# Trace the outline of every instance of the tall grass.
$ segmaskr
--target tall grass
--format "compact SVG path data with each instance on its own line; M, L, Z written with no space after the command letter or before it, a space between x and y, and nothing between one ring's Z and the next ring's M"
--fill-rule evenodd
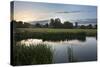
M65 39L69 40L76 39L83 41L85 41L87 35L88 36L97 36L97 30L95 29L56 29L42 28L18 28L17 28L15 33L14 31L14 36L15 40L19 40L31 38L34 38L46 40L53 40L54 41L59 40L57 41L62 40L67 40Z
M14 44L13 47L13 62L12 60L13 65L25 65L38 64L48 64L52 63L52 58L53 56L50 46L47 46L43 44L35 45L28 46L17 44L18 45Z
M49 32L54 33L64 32L67 33L72 33L85 32L87 36L96 36L97 34L97 29L59 29L45 28L18 28L17 27L16 32L37 32L42 33L40 32L51 33Z
M63 32L65 31L61 32L63 31L59 32L52 32L54 31L50 32L40 31L41 32L37 31L31 31L33 30L29 31L25 31L23 32L19 31L15 31L17 32L13 34L15 34L14 38L16 39L14 40L19 40L31 38L43 39L44 41L47 40L59 41L60 40L67 40L65 39L69 40L76 39L83 41L85 41L86 37L86 32L81 31L75 32L65 32L67 31ZM30 30L30 29L29 28L29 30ZM22 29L22 31L23 31L23 30Z

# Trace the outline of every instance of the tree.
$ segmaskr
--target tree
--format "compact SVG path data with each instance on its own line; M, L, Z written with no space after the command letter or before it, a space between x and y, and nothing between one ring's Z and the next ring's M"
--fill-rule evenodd
M54 26L55 20L54 19L50 19L49 27L50 26L52 29Z
M48 23L47 23L42 27L48 28Z
M64 21L63 27L66 28L73 28L73 24L68 21L66 21L65 23Z
M81 29L85 29L87 27L83 25L80 26Z
M57 19L56 17L55 22L54 24L55 28L61 28L62 26L61 20L58 18Z
M89 29L92 29L93 28L92 24L90 24L86 27Z
M33 26L34 25L32 25L29 23L21 21L17 21L13 20L11 22L11 27L12 25L13 29L18 28L29 28Z
M36 22L35 27L41 27L41 24L37 23Z

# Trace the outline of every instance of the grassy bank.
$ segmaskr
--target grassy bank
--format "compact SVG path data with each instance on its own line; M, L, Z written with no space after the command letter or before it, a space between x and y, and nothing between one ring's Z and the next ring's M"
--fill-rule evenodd
M14 32L15 36L14 35L15 39L15 40L19 40L31 38L34 38L46 40L53 40L54 41L59 40L63 40L67 39L68 40L77 39L83 41L85 41L86 36L96 36L97 34L97 33L96 29L55 29L41 28L17 28L15 34Z
M19 28L15 29L18 30L15 32L37 32L42 33L40 32L51 33L58 33L62 32L67 33L72 33L85 32L87 36L96 36L97 32L97 29L59 29L45 28Z
M12 60L14 66L15 65L25 65L38 64L48 64L52 63L52 59L53 55L50 47L42 44L29 46L21 45L17 45L13 44L13 62Z

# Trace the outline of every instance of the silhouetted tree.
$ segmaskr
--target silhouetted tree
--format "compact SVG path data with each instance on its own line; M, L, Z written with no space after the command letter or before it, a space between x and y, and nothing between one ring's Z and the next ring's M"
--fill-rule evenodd
M82 29L86 29L86 26L85 25L81 25L80 28Z
M62 26L61 20L58 18L55 19L54 27L57 28L61 28Z
M92 29L93 28L92 24L90 24L86 27L89 29Z
M18 21L12 20L11 23L11 27L12 25L13 29L18 28L29 28L33 26L33 25L30 24L26 22Z
M41 24L37 23L36 22L35 27L41 27Z
M48 28L48 23L47 23L42 27Z
M18 21L17 24L17 28L25 28L26 27L23 23L22 21Z
M52 28L54 28L55 22L55 20L54 19L50 19L49 27L50 26Z
M64 21L63 27L66 28L73 28L73 24L68 21L66 21L65 23Z

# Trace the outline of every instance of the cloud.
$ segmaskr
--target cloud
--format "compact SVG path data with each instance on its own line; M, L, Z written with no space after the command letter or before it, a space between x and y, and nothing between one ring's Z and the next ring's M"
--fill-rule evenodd
M82 19L75 21L78 22L81 24L97 24L97 18L93 18L95 19Z
M62 11L60 12L55 12L58 13L78 13L83 11Z
M49 22L49 20L40 20L38 21L30 21L30 24L34 24L39 23L44 25L45 24Z

